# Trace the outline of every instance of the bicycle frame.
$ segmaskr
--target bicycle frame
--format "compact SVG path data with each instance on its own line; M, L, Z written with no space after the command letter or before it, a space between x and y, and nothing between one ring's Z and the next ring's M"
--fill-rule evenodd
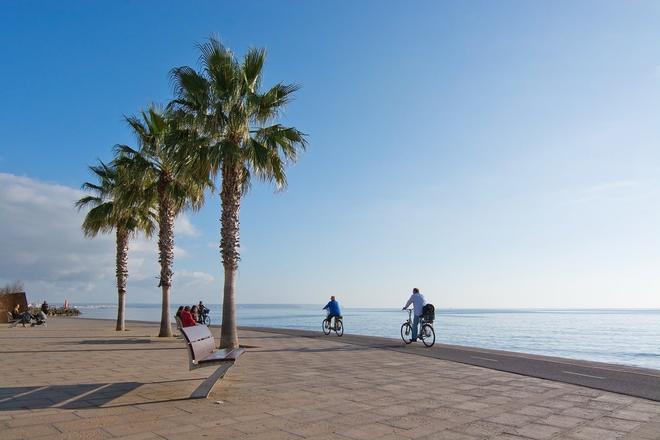
M421 332L423 325L426 324L433 326L433 325L432 321L428 321L423 318L422 314L419 318L419 326L418 331ZM410 324L411 328L413 326L413 322L412 315L413 309L407 308L409 309L404 309L409 312L408 313L408 318L406 322Z

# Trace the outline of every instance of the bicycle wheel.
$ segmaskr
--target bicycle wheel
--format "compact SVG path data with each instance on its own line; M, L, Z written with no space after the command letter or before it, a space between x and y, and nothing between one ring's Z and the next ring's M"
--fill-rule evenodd
M331 330L330 327L330 322L327 318L323 320L322 326L323 332L325 335L329 335Z
M207 325L205 326L210 326L211 321L210 320L210 316L207 315L203 317L203 324Z
M434 345L435 339L435 333L433 327L429 324L425 324L422 326L421 337L422 341L426 347L430 347Z
M401 327L401 337L404 342L404 343L409 344L412 342L412 327L409 322L405 322Z
M344 329L342 320L337 320L335 324L335 331L337 336L342 336L344 332Z

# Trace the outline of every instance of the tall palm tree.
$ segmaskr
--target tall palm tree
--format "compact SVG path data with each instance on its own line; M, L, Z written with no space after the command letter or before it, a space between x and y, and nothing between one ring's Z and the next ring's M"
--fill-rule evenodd
M285 166L296 161L299 152L306 147L305 135L294 127L286 127L275 122L279 114L290 101L298 86L279 83L264 92L260 90L266 54L264 49L249 49L241 61L215 38L211 37L208 42L199 45L201 72L186 66L173 69L171 73L176 96L169 107L184 115L180 118L197 130L199 141L186 148L189 167L205 169L213 178L221 173L221 249L224 273L223 313L220 348L233 348L238 346L235 312L236 275L239 259L239 215L241 200L248 190L252 177L274 183L278 191L286 186Z
M100 161L99 165L89 167L99 183L86 182L81 186L92 194L80 198L74 205L79 209L90 208L82 224L82 229L86 237L94 237L100 233L110 233L114 229L116 236L116 274L118 294L118 305L116 331L125 331L125 301L128 272L127 263L129 238L142 231L149 237L154 230L153 213L149 208L150 204L148 198L137 199L130 203L117 203L118 200L127 198L127 194L134 191L129 182L130 176L126 173L120 172L114 163L108 165Z
M170 311L170 291L173 273L172 268L174 256L174 219L185 208L199 209L203 205L205 189L213 186L208 174L200 175L193 175L190 168L181 166L177 161L173 151L180 142L189 141L189 134L185 131L177 128L177 124L171 113L161 112L156 106L151 106L146 111L142 111L140 117L133 116L125 117L126 121L135 134L139 145L138 151L126 145L116 145L119 165L131 170L130 175L139 176L139 185L144 191L157 193L159 263L161 267L159 281L162 292L162 309L159 336L164 337L172 336ZM135 193L135 197L139 199L142 195Z

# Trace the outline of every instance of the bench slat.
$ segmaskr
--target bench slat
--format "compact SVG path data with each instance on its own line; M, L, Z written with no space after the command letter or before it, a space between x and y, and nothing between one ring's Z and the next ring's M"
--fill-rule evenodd
M185 327L180 330L184 335L188 343L193 363L197 363L201 360L204 359L213 353L215 349L215 341L208 327L201 325L194 325L196 326Z
M209 328L203 325L197 325L193 326L187 327L182 327L182 331L185 335L188 342L195 342L212 336L211 332L210 332Z
M246 350L242 348L230 350L224 349L220 349L212 353L205 358L199 360L200 363L216 361L234 361Z

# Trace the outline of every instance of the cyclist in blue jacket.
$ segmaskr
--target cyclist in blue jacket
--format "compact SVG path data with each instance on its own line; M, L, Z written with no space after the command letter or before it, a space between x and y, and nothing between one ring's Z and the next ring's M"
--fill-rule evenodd
M335 319L341 317L341 312L339 304L335 299L334 295L330 297L330 301L327 303L323 309L328 311L328 320L331 326L333 326L332 318L334 317Z

